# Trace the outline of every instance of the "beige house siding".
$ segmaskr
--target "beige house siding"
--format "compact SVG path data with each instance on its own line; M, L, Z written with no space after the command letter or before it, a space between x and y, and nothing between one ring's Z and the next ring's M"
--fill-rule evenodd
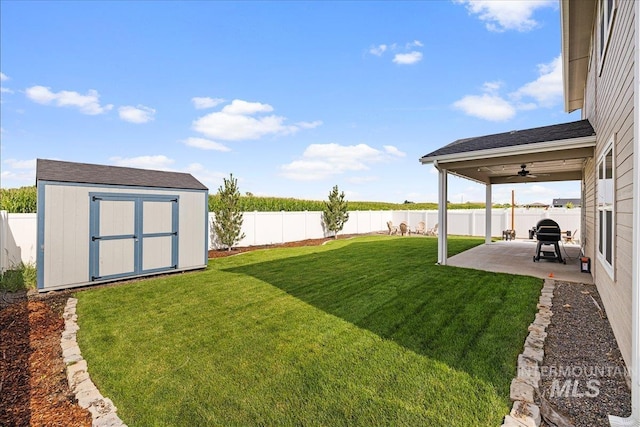
M584 173L585 180L584 184L583 205L584 221L582 226L583 234L580 238L584 254L592 260L595 259L595 209L595 160L592 158L585 162ZM592 273L595 278L595 262L592 266Z
M585 93L584 117L589 119L597 134L597 142L594 160L585 164L585 197L587 205L585 209L586 237L585 253L593 259L594 278L607 312L613 330L626 363L630 366L632 335L631 324L632 278L631 267L632 263L633 163L634 41L634 2L618 1L608 47L604 59L599 58L597 23L594 27L590 66ZM596 220L597 160L612 139L614 139L615 215L614 254L613 278L600 262L597 255L598 224Z

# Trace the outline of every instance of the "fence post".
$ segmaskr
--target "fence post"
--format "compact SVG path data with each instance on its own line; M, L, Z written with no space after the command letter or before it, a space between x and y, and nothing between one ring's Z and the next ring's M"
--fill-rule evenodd
M0 213L0 274L7 270L7 258L6 237L8 233L8 215L7 211L2 210Z
M470 235L472 236L476 236L475 227L475 214L476 214L475 210L472 210L471 213L471 224Z

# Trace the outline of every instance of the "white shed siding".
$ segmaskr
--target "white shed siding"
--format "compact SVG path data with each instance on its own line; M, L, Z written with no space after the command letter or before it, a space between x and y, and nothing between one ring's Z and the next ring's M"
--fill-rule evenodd
M79 283L88 281L89 263L89 210L88 197L80 188L69 186L47 185L45 189L44 209L47 213L45 217L44 228L44 239L43 243L46 256L44 258L44 282L46 287L53 287L62 286L68 283ZM84 198L78 197L84 193Z
M175 189L161 189L57 183L46 182L38 185L44 185L44 202L39 208L44 216L43 224L44 228L43 241L38 255L43 257L43 290L94 283L89 278L90 266L90 193L104 193L179 196L178 270L206 267L206 192ZM101 259L106 260L101 266L101 276L132 270L133 248L131 241L112 240L100 242ZM118 202L102 201L101 206L102 234L127 234L132 232L129 219L133 209L133 202ZM159 256L167 253L167 244L171 246L171 237L145 238L142 263L145 270L170 265L170 261ZM160 203L144 201L149 210L143 213L143 227L145 232L165 232L172 227L168 215L156 215L158 208L162 214L168 208Z
M180 196L179 221L179 241L178 268L189 268L193 266L204 266L207 262L207 233L209 232L207 223L208 219L208 201L206 196L201 192L182 192Z
M594 30L591 63L585 93L584 116L589 119L597 134L597 142L595 156L596 161L606 147L611 138L615 139L614 152L615 172L615 197L614 274L612 278L600 263L597 254L598 223L595 219L595 193L593 206L589 206L585 211L587 215L594 215L587 218L587 231L594 244L587 246L588 253L593 253L595 280L610 320L611 325L625 361L629 364L631 356L631 321L632 282L631 269L632 240L633 136L634 56L634 2L617 2L618 7L613 23L610 42L602 66L599 66L597 35L597 24ZM585 167L586 179L587 191L591 191L591 182L597 181L597 168Z

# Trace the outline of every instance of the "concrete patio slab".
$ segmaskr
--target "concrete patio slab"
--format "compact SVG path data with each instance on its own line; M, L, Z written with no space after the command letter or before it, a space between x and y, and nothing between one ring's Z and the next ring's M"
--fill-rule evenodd
M580 251L580 246L575 244L566 244L560 243L560 249L563 257L566 261L566 265L558 262L544 259L534 262L533 258L536 253L536 240L511 240L507 241L499 241L478 246L447 259L447 265L489 271L532 276L542 278L552 278L556 280L589 284L593 284L593 276L589 273L581 272ZM549 250L549 246L544 250Z

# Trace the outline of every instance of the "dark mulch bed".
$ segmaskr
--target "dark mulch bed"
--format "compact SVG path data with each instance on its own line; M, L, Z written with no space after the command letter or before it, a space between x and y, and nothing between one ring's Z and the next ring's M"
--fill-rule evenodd
M60 345L60 337L65 325L61 316L68 295L60 294L44 299L38 296L32 296L29 301L23 293L19 298L12 297L11 304L0 310L0 426L91 426L91 414L77 405L74 396L69 390ZM2 296L6 304L8 297Z
M584 427L609 426L608 415L627 416L631 413L631 393L625 375L627 371L595 285L588 285L558 282L554 292L552 321L547 330L548 334L545 343L545 355L541 368L540 393L558 410L573 422L575 426ZM542 426L550 426L543 421Z
M328 238L308 239L305 240L283 243L267 245L258 245L243 247L233 247L230 252L228 249L209 250L208 255L209 259L230 256L254 250L287 247L311 246L320 245L328 241L335 240L332 236ZM338 235L336 239L346 239L361 235L355 234L347 234L343 235Z

